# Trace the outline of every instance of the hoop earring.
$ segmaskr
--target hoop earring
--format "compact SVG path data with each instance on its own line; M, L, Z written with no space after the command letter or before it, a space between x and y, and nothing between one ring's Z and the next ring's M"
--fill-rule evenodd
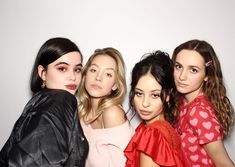
M44 79L41 86L41 88L45 88L46 84L46 81Z

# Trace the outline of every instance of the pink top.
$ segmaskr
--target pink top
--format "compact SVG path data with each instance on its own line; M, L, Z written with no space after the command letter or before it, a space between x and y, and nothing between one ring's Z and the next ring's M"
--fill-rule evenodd
M99 129L94 129L88 124L87 126L82 120L81 123L84 132L89 144L89 151L85 167L124 167L126 159L123 151L127 145L131 138L134 132L134 130L130 124L128 120L123 124L122 125L111 128Z
M182 143L182 146L186 155L191 162L191 166L206 167L213 167L215 166L211 159L204 148L203 149L203 145L218 140L222 140L223 136L223 132L222 131L219 123L216 117L214 108L206 98L202 92L200 95L188 104L184 98L181 107L180 105L179 113L180 115L178 125L178 131L179 131Z

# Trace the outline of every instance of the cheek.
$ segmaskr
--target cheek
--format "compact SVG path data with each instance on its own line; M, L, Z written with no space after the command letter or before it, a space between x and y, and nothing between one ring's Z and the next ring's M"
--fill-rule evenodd
M193 83L195 83L195 85L201 85L204 81L204 77L200 77L202 76L198 77L200 76L191 78Z
M115 84L115 81L112 79L107 79L107 80L103 82L106 86L108 88L111 90Z
M89 71L87 71L87 72L84 76L86 77L86 81L88 78L90 80L95 78L96 77L95 73L93 73Z
M173 76L174 82L176 82L178 77L177 76L175 73Z
M155 105L153 106L157 114L158 113L162 111L162 107L163 105L161 101L157 101L153 103L151 103Z
M80 84L82 78L81 73L77 75L77 84Z
M51 83L54 84L52 83L57 84L55 83L63 79L60 75L57 75L53 73L47 73L46 76L46 81L47 83Z
M63 86L60 85L63 85L64 81L63 83L64 79L63 78L57 77L47 77L46 80L46 86L49 88L59 89Z
M179 75L179 71L178 73L176 70L174 70L173 75L175 78Z
M57 80L63 80L61 79L65 80L64 74L60 72L56 69L52 68L48 68L46 75L45 75L47 80L52 80L50 81Z
M89 83L88 85L89 81L87 77L85 79L84 85L86 90L90 89L88 87Z
M137 110L139 108L142 103L143 102L139 99L141 98L136 98L134 97L133 101L133 105Z
M87 84L92 82L92 77L89 75L84 76L85 78L85 85L87 85Z

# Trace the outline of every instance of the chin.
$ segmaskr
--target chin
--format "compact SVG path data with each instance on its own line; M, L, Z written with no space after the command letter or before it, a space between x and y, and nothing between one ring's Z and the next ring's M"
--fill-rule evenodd
M149 121L151 119L147 116L141 116L143 115L140 116L143 121Z
M75 95L75 92L77 91L71 90L67 90L67 89L65 90L73 95Z
M177 90L179 93L184 94L188 92L188 91L180 87L178 87Z

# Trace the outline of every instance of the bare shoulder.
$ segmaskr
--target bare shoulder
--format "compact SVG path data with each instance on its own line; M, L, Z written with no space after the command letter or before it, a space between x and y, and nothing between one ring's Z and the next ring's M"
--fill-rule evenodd
M122 106L113 106L109 108L104 111L102 115L103 120L104 124L105 129L106 128L110 128L121 125L121 124L125 123L126 119L125 111L120 107Z

